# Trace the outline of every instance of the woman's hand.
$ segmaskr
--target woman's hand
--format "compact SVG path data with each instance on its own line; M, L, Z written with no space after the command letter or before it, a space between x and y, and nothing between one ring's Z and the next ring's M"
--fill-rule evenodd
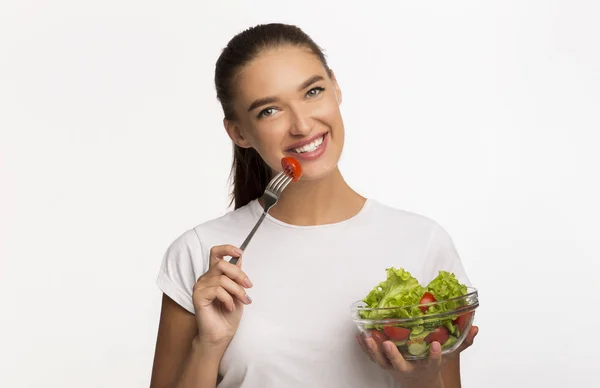
M195 340L203 346L214 347L224 350L237 330L242 314L243 306L251 303L251 299L247 295L245 289L253 286L245 273L241 269L241 258L235 266L222 258L226 256L241 256L242 252L237 248L231 245L212 246L210 253L210 262L208 271L199 277L193 289L193 301L198 329L198 336Z
M370 337L366 338L360 335L357 336L357 340L367 355L383 369L390 370L396 380L402 384L402 387L411 388L443 388L440 372L444 363L449 359L455 357L461 352L473 344L474 338L478 332L478 326L472 326L464 341L458 349L442 358L441 345L437 342L431 343L429 358L416 361L408 361L404 359L393 342L388 340L381 343L376 342L374 338Z

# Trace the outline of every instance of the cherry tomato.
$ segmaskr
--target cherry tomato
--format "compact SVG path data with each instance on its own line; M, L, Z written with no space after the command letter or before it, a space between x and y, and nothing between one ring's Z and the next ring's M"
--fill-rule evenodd
M375 341L376 343L380 344L387 340L388 340L388 338L383 332L376 330L370 330L369 332L371 336Z
M408 338L411 332L409 329L404 328L400 327L388 326L384 326L384 332L391 340L396 341L403 341Z
M460 315L452 322L458 325L459 331L462 334L466 328L474 312L471 312Z
M292 177L292 182L297 182L302 175L302 169L300 164L296 158L290 157L285 157L281 159L281 163L282 167L287 174Z
M424 338L427 343L431 343L435 341L439 342L442 345L447 341L449 337L449 333L447 328L445 326L442 326L438 327L431 333Z
M420 301L420 304L425 304L432 303L436 301L435 297L429 292L425 292ZM430 306L419 306L419 307L423 313L426 313Z

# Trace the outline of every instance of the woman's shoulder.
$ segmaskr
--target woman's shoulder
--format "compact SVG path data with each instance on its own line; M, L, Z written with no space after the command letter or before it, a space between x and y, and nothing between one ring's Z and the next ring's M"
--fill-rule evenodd
M427 215L413 211L408 210L392 205L385 203L373 198L369 198L369 203L370 213L374 220L378 222L389 223L398 226L404 226L414 228L436 229L441 228L440 224L434 219Z
M221 215L211 219L205 220L195 226L195 229L200 230L206 230L225 227L228 228L235 227L241 223L245 223L254 220L256 217L257 211L257 207L260 207L256 199L237 209L226 209Z
M404 243L418 245L423 248L424 255L421 262L420 276L424 282L428 282L435 278L440 270L451 272L462 282L469 286L470 282L453 240L447 230L436 221L428 216L414 212L405 210L373 201L374 213L378 221L384 223L385 227L391 229L394 236L404 236Z
M234 210L225 210L222 215L206 220L202 221L191 228L186 230L181 234L172 242L171 246L174 247L193 249L202 247L207 245L209 248L214 245L220 244L219 241L225 241L221 244L230 243L238 235L248 231L248 226L256 222L258 202L255 200L246 205Z

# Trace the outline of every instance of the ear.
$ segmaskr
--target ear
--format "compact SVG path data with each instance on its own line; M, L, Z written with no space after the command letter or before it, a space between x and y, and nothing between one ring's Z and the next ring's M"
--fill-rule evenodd
M330 70L330 76L333 82L335 89L336 96L336 100L338 103L339 106L342 102L342 93L336 78L333 70L331 68Z
M233 142L237 145L243 148L250 148L251 146L247 139L246 139L241 131L238 121L224 119L223 122L226 131Z

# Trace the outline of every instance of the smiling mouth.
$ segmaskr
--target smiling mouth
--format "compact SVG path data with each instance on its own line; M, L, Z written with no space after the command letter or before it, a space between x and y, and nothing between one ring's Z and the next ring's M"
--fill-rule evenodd
M322 136L305 145L301 147L293 148L290 151L300 154L314 151L322 145L324 140L325 135Z

